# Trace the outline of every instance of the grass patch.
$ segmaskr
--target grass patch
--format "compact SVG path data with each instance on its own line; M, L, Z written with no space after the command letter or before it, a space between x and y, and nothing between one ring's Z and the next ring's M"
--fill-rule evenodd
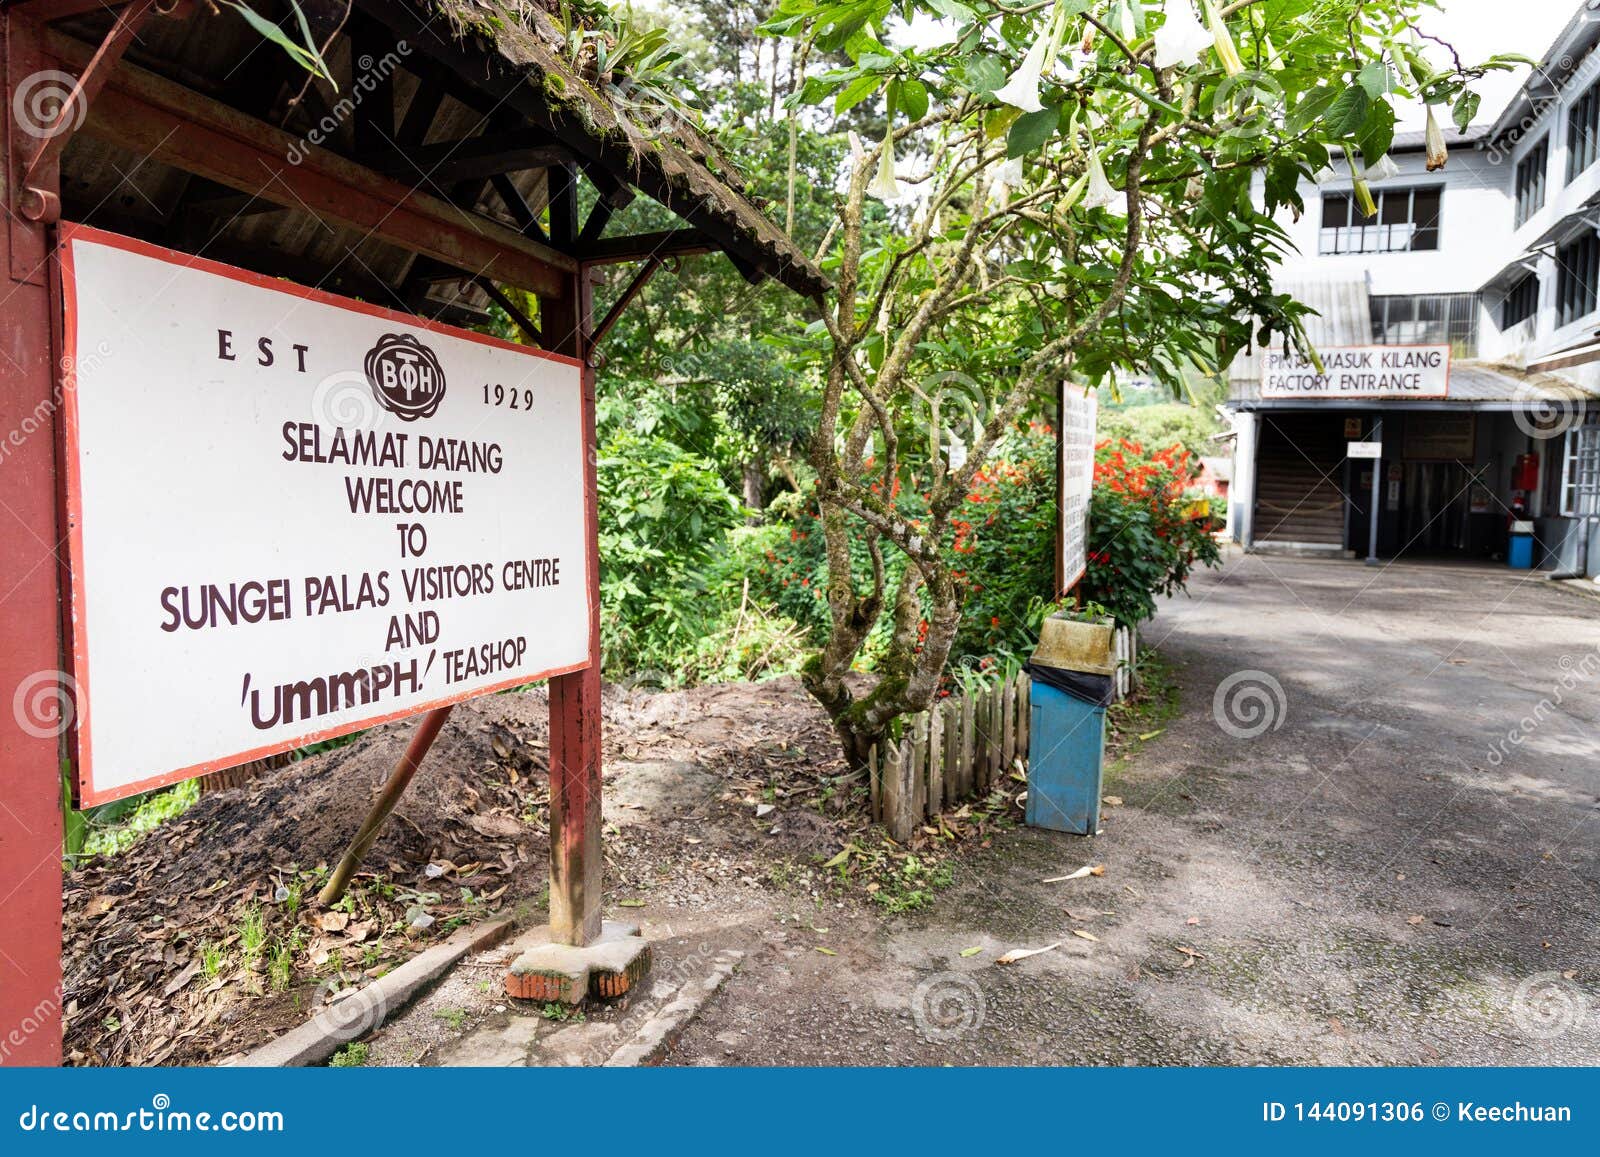
M199 780L188 780L171 788L150 793L140 798L131 811L122 811L112 823L100 823L95 819L98 808L85 813L89 828L82 850L85 855L115 856L126 851L162 824L183 814L199 800Z
M364 1042L352 1042L334 1054L328 1062L329 1067L361 1067L365 1065L369 1057L369 1045Z
M1144 743L1156 739L1180 713L1180 691L1173 664L1153 648L1140 651L1138 666L1138 688L1130 697L1113 704L1107 710L1107 753L1111 758L1104 772L1108 782L1125 768L1130 759Z

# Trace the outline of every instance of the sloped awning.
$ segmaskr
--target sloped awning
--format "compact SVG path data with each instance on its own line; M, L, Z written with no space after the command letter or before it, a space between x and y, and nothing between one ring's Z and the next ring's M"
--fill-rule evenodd
M96 100L61 154L61 217L464 326L485 324L500 284L560 295L560 277L582 268L722 251L751 282L771 278L810 299L828 290L827 277L765 213L732 165L691 120L642 98L625 78L596 76L548 10L536 0L299 0L340 89L315 82L231 10L184 5L150 16L104 81L109 100ZM44 46L74 75L87 68L115 19L116 1L59 0ZM623 215L640 193L671 212ZM258 11L291 20L280 0L255 0ZM629 217L650 225L626 229Z
M570 62L564 50L569 38L546 8L533 0L421 0L445 18L460 39L460 52L470 61L476 55L488 63L496 87L509 80L519 84L533 107L529 110L543 122L538 105L547 112L549 129L583 156L624 179L718 241L732 257L806 295L815 296L828 288L827 280L804 253L750 199L738 170L688 118L642 100L628 81L604 80ZM396 5L377 2L369 6L378 12ZM440 52L439 45L423 45L425 51ZM448 64L453 54L441 51Z

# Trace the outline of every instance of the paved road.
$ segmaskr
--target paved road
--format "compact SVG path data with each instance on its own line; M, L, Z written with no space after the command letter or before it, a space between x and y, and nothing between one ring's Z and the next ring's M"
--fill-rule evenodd
M1184 712L1106 787L1122 798L1095 841L1022 830L963 860L956 883L931 911L850 929L839 957L823 957L772 934L684 1037L675 1059L688 1063L1600 1064L1600 600L1497 568L1412 564L1367 569L1361 563L1236 557L1166 605L1145 636L1178 664ZM1059 948L1007 967L994 962L1005 949L1062 942ZM1107 866L1104 877L1053 884L1040 882L1094 860Z

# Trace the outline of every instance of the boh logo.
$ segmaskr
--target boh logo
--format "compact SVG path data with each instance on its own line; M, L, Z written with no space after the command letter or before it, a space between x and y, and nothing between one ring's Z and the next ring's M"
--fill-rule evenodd
M433 351L408 334L385 334L366 355L364 365L365 374L380 404L406 422L434 416L445 394L446 380L440 363Z

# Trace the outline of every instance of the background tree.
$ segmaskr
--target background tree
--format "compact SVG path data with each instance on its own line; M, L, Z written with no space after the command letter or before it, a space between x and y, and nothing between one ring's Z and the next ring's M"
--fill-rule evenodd
M1409 28L1421 0L1252 0L1144 5L1135 0L899 0L783 0L764 28L823 60L790 101L794 113L846 115L869 103L883 110L885 135L854 150L840 182L826 260L837 291L822 307L822 394L811 450L828 566L826 639L802 670L806 685L832 718L848 758L858 765L900 716L929 706L959 631L966 592L955 550L957 513L999 441L1066 377L1093 385L1121 366L1176 384L1191 366L1217 370L1252 342L1303 341L1302 307L1272 289L1269 272L1288 239L1271 214L1303 209L1297 186L1327 165L1330 147L1344 151L1356 173L1357 201L1370 209L1364 166L1381 164L1393 137L1397 101L1450 104L1464 123L1476 107L1466 84L1483 71L1430 63ZM848 677L883 619L889 624L876 682L862 694Z

